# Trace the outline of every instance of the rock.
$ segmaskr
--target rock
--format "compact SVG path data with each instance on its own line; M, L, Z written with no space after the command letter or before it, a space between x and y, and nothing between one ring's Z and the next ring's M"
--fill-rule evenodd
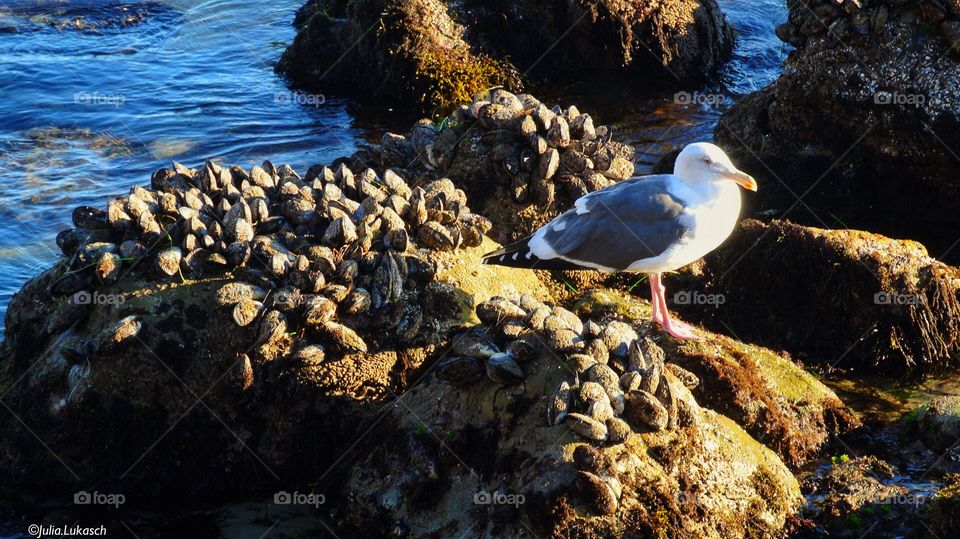
M836 394L813 376L794 364L789 358L762 347L746 344L721 335L705 332L705 342L682 342L662 341L663 348L646 345L648 354L652 358L662 354L672 363L688 371L701 381L692 392L705 406L734 419L746 430L773 449L792 467L799 467L813 458L835 437L848 432L861 425L856 415L840 401ZM651 311L648 303L613 291L600 289L584 293L576 305L576 311L582 315L597 318L612 314L631 320L649 320Z
M936 493L927 505L923 520L928 526L932 537L952 537L960 534L960 476L953 475L947 485Z
M939 454L952 449L960 438L960 397L952 396L938 397L923 405L906 416L908 432L912 436L918 435L930 449Z
M345 314L331 299L305 291L295 303L285 303L294 296L288 282L281 286L258 267L237 268L233 274L214 273L185 281L160 277L153 264L141 264L96 292L118 301L71 303L72 298L51 294L51 286L69 270L67 258L28 282L11 300L5 319L5 339L0 348L0 381L6 405L31 426L28 432L10 413L0 420L4 449L0 454L0 469L9 484L73 484L77 480L53 455L58 455L84 480L149 495L228 496L276 487L276 477L320 476L368 425L377 407L392 391L401 392L438 348L447 345L454 330L476 323L475 303L520 289L548 300L549 292L534 274L480 265L480 255L498 247L486 237L480 246L441 252L421 248L402 260L411 275L404 287L405 300L384 311L411 330L414 343L396 344L400 330L371 328L371 314ZM232 313L238 303L266 304L271 318L264 323L252 320L245 329L236 325ZM304 250L313 265L331 253L323 247ZM338 339L327 341L331 322L344 328L347 315L354 331L337 330ZM340 259L327 268L331 279L344 278ZM32 432L43 438L53 452L38 451ZM351 337L359 336L368 347L367 353L352 353L360 347ZM257 243L264 248L282 249L282 241ZM429 324L406 323L418 312ZM355 283L371 276L368 268L353 277ZM136 479L132 482L120 477L128 468ZM151 440L164 440L150 450Z
M543 406L520 406L517 398L525 393L542 403L570 374L552 364L556 360L546 354L537 359L524 387L508 389L484 382L453 392L443 383L427 379L403 396L410 410L396 409L358 449L359 460L349 467L344 488L353 494L346 503L344 517L364 536L385 536L401 521L418 537L461 535L511 537L527 534L550 538L572 529L589 536L654 536L657 530L669 536L739 537L749 530L762 536L776 536L803 501L797 482L775 454L756 442L729 419L698 406L690 393L676 379L677 398L692 419L681 430L633 433L626 444L611 438L615 428L621 437L630 433L621 420L611 418L605 426L579 413L569 414L563 425L545 426ZM509 476L474 476L470 472L491 461L501 462L509 454L513 462ZM435 455L436 480L410 469L413 455ZM409 440L418 440L415 453L401 449L410 446ZM511 479L515 473L526 478L521 486ZM568 433L573 426L592 438ZM686 492L698 493L681 504ZM595 440L606 431L607 441ZM430 433L447 433L441 440ZM511 506L522 494L524 502Z
M808 492L817 516L816 520L821 530L832 536L870 536L870 530L882 529L895 530L904 524L921 516L923 496L909 492L907 488L896 484L896 472L889 464L873 456L852 458L846 455L833 458L832 465L820 470L803 482L803 490Z
M783 216L810 226L864 229L917 239L939 254L950 249L960 217L954 209L960 201L956 177L960 100L960 67L955 50L949 54L952 30L941 36L933 19L905 22L902 17L884 17L886 12L906 13L901 1L891 1L857 23L864 31L871 23L880 26L862 36L844 36L837 40L826 34L804 37L795 23L777 34L800 48L787 58L783 74L773 84L740 100L724 114L714 134L718 144L734 151L729 155L745 170L755 175L760 185L756 209L781 215L784 208L798 206ZM790 21L810 12L804 1L791 4ZM951 21L938 24L941 29L957 28L956 15ZM958 251L947 253L953 263L960 258ZM935 13L938 3L926 2ZM841 20L858 18L843 13ZM802 205L796 201L804 193Z
M812 228L781 221L764 223L748 219L722 247L706 258L707 273L720 276L712 288L725 299L711 311L741 339L803 353L804 361L851 369L879 368L881 373L892 377L912 370L929 371L957 365L960 357L960 320L960 271L929 256L925 248L916 242L892 239L865 232ZM761 330L754 313L742 306L768 304ZM818 289L831 291L829 302L806 285L816 281Z
M276 66L298 88L332 94L339 88L351 88L350 96L369 100L419 103L424 109L448 111L477 93L500 85L517 91L525 78L562 83L590 76L647 78L652 70L682 81L701 79L721 65L732 49L734 33L714 0L670 0L656 10L610 0L566 8L555 0L516 2L495 10L479 2L456 3L443 0L380 0L364 3L337 2L332 4L311 0L300 9L296 18L297 35ZM501 97L496 104L512 112L522 101ZM374 27L390 29L382 32L370 31Z

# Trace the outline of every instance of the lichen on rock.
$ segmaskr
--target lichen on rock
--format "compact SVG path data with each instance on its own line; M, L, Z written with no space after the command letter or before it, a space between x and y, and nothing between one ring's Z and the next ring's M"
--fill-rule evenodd
M350 86L353 97L419 103L425 110L443 115L475 93L497 85L516 91L529 81L549 80L555 82L581 80L585 75L608 78L630 76L639 79L662 75L680 81L700 79L717 68L732 50L733 32L714 0L672 0L651 5L613 0L593 0L575 4L547 0L528 2L451 2L444 0L380 0L373 2L345 2L325 0L310 0L300 11L295 21L299 33L276 67L297 87L330 93L342 86Z

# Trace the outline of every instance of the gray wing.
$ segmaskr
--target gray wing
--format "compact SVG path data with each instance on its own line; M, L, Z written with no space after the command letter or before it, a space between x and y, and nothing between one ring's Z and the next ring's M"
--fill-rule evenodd
M577 206L553 220L536 234L556 255L568 260L584 262L615 270L624 270L636 261L657 256L679 240L688 230L679 217L687 203L668 191L669 175L656 175L628 180L589 194L577 201Z

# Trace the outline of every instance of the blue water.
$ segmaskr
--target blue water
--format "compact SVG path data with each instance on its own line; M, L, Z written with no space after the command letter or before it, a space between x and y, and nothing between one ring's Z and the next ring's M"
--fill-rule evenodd
M276 163L289 163L299 170L351 152L360 143L386 129L401 130L410 126L407 118L356 119L357 108L344 98L308 99L292 96L271 68L295 33L290 24L302 0L241 1L237 0L175 0L164 2L119 2L112 0L0 0L0 317L23 282L51 264L58 255L54 240L56 233L69 226L70 207L80 204L103 205L108 196L126 192L132 185L149 183L150 172L175 160L194 165L208 158L249 166L268 158ZM697 90L722 93L732 99L763 86L777 77L785 50L773 34L774 25L787 17L782 0L720 2L740 34L737 51L718 82ZM653 161L665 145L708 139L723 107L675 104L661 95L619 100L616 108L597 114L616 124L619 135L641 147L641 165Z

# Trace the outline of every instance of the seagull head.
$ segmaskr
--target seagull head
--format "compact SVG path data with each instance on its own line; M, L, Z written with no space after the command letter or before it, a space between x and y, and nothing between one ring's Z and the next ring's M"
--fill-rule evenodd
M719 182L732 181L745 189L752 191L757 191L757 183L751 176L737 169L722 149L713 144L700 142L687 145L677 157L673 173L683 181L691 185L700 185Z

